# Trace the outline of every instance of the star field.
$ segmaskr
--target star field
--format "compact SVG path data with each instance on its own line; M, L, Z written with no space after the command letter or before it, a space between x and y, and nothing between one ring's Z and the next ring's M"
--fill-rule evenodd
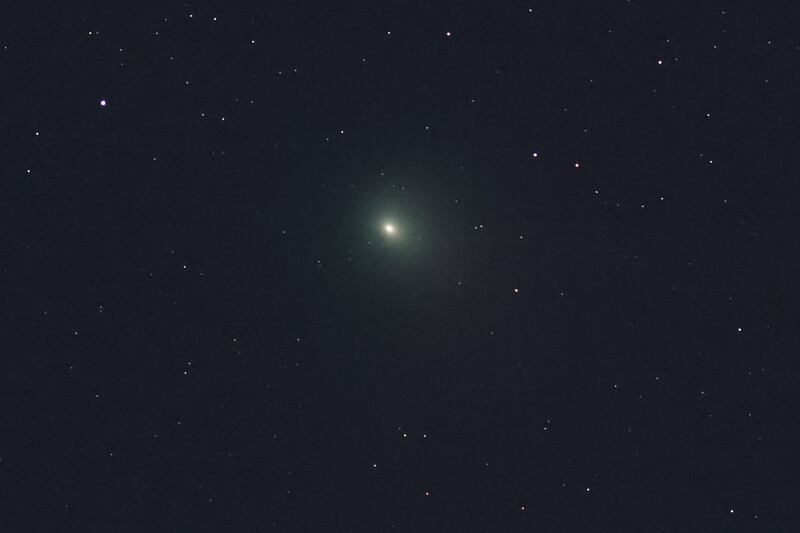
M653 2L617 0L605 2L404 2L228 4L168 2L156 7L11 5L0 25L0 67L3 71L1 228L0 531L326 531L341 532L555 531L797 531L800 522L798 318L799 153L800 3Z

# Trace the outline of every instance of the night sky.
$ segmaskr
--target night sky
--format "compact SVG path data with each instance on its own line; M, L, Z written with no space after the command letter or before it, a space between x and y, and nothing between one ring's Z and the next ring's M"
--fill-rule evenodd
M0 330L0 530L102 532L699 532L800 531L800 247L800 4L796 2L561 1L364 2L163 2L159 5L53 3L47 10L13 1L0 9Z

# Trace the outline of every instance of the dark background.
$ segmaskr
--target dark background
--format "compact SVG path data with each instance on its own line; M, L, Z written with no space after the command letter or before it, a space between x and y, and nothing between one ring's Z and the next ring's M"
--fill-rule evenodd
M800 528L798 310L800 4L793 2L686 2L609 0L594 2L200 2L147 5L10 2L0 9L0 213L0 528L4 531L566 532L745 531L792 532ZM381 235L380 224L391 218L403 235Z

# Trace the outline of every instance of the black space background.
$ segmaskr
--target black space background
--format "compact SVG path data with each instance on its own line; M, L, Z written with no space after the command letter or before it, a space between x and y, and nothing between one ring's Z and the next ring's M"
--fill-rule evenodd
M798 314L800 5L793 2L396 2L83 4L11 2L0 8L0 407L0 528L4 531L432 531L636 531L797 531L800 524ZM384 211L398 213L407 238L393 241L377 229Z

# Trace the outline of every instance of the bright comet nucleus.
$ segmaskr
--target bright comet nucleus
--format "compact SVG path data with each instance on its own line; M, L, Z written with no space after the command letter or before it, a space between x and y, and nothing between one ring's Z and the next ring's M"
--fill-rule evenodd
M385 223L383 227L384 232L388 235L395 235L397 231L397 229L395 225L391 223Z

